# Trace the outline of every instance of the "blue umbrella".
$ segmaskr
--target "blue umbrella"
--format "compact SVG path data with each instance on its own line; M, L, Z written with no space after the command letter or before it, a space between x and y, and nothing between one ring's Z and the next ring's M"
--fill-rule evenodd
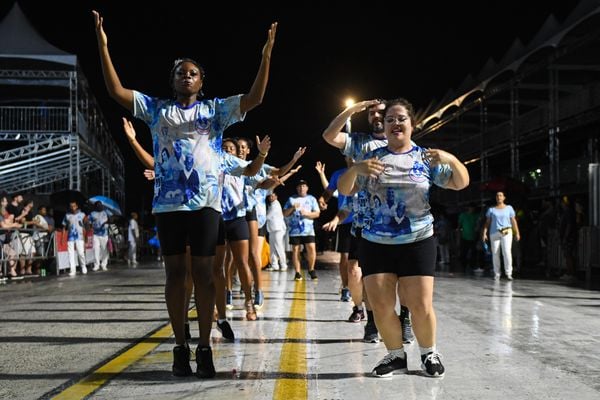
M89 201L92 203L99 201L102 203L106 211L110 213L118 216L122 216L122 212L118 203L115 201L107 197L98 195L90 198Z

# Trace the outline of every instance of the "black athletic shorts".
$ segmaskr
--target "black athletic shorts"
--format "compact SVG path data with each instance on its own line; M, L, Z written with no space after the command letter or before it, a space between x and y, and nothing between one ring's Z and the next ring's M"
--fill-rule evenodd
M362 271L363 277L374 274L383 273L393 273L400 277L411 276L435 276L436 250L435 239L432 237L413 243L391 245L375 243L362 239L359 252L359 261Z
M214 256L219 232L219 219L222 214L208 206L199 210L189 211L179 211L159 213L155 214L155 218L161 247L162 254L166 256L185 254L186 250L186 244L190 246L191 256Z

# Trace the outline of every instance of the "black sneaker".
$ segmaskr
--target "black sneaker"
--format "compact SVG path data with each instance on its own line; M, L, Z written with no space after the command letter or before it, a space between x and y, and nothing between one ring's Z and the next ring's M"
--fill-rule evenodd
M361 322L365 317L364 312L361 308L360 311L357 306L354 306L351 314L349 318L348 317L348 322L352 322L354 323Z
M183 376L189 376L193 374L193 372L190 366L190 351L189 347L186 343L185 345L178 345L173 348L173 359L172 372L174 376L182 377Z
M295 275L294 279L297 281L301 281L303 279L301 274L300 272L296 272Z
M439 378L443 376L445 372L445 368L441 362L441 355L436 352L431 352L425 355L421 355L422 363L421 367L427 376Z
M376 377L391 377L394 373L399 374L408 372L407 366L406 353L404 354L404 358L399 357L389 353L375 366L371 374Z
M413 343L415 339L414 335L412 331L412 326L411 322L410 317L402 318L400 315L399 318L401 323L402 333L403 344L408 344Z
M197 369L196 376L201 379L212 378L216 375L215 367L213 363L211 347L202 347L198 346L196 350L196 357Z
M379 342L379 338L378 331L376 326L373 322L369 321L368 321L364 328L364 339L363 337L364 342L371 343L377 343Z
M227 322L226 320L221 323L217 321L217 328L221 333L223 337L224 338L231 341L234 341L235 339L234 333L228 321Z
M190 340L191 338L190 326L189 322L186 322L184 326L185 328L185 338L186 340Z
M316 274L316 271L314 269L309 271L309 274L312 280L318 280L318 278Z

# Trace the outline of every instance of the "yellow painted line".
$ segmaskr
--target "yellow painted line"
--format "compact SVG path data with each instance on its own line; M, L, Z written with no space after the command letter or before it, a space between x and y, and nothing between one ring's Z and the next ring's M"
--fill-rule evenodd
M172 328L170 322L150 336L118 356L111 360L52 398L57 400L66 399L70 400L75 399L83 399L91 394L107 383L108 381L116 376L151 352L164 341L170 338L173 334ZM194 308L187 314L190 319L196 317L196 312Z
M289 343L285 341L282 347L280 358L279 374L289 374L289 376L280 378L276 381L273 398L277 400L282 399L308 399L308 386L306 352L306 344L302 341L306 339L306 291L305 280L295 282L294 299L292 303L289 316L290 320L287 327L286 332L285 339L301 339L301 341Z

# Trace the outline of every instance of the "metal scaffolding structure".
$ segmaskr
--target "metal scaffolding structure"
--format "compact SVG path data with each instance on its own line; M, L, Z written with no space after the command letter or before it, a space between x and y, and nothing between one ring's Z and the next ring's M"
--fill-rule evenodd
M450 91L442 101L425 112L416 132L413 137L421 146L442 148L453 153L466 162L472 179L469 189L460 192L442 191L436 194L436 201L442 204L483 203L494 195L485 189L490 182L503 182L506 191L526 191L527 200L555 197L572 194L588 197L588 165L599 161L598 141L600 126L600 0L583 0L562 24L551 15L526 47L517 39L498 64L491 58L476 78L469 76L456 91Z
M78 190L87 195L103 195L114 199L123 205L125 200L124 183L124 164L123 157L109 131L104 117L74 56L54 47L38 34L16 4L0 24L0 190L10 193L27 191L38 194L48 194L65 189Z

